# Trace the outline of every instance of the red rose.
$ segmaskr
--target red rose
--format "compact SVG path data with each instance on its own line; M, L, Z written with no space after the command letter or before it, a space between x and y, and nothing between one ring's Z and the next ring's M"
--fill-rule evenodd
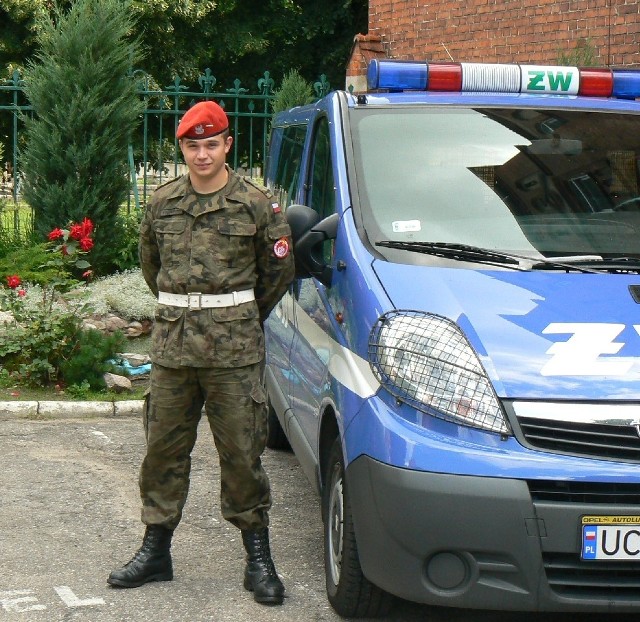
M94 244L93 240L89 237L83 237L83 238L79 240L79 245L82 250L86 252L90 251L93 248Z
M72 239L79 240L83 237L82 225L80 224L72 224L70 228L70 236Z
M62 229L58 228L54 228L48 235L48 239L52 241L58 239L63 238L64 236L64 232Z
M82 275L83 278L89 280L90 280L93 274L93 271L91 270L86 270Z
M15 289L21 284L21 280L19 276L15 275L11 275L13 276L7 276L6 280L8 288Z
M93 225L92 221L88 218L85 217L80 225L82 230L82 237L86 237L90 235L93 231Z
M26 290L22 289L21 289L17 291L17 293L19 297L23 297L26 296Z
M70 237L77 240L90 236L93 231L93 224L90 219L85 217L81 223L73 223L70 228Z

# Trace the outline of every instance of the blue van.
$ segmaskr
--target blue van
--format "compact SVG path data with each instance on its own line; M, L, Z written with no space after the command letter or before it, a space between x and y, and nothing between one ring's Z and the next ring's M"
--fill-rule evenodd
M265 179L285 210L294 235L297 276L292 287L266 322L270 448L290 445L322 500L326 584L329 603L344 617L370 617L388 612L394 596L421 603L468 608L532 611L640 612L640 173L640 71L549 66L373 61L369 68L367 93L333 92L317 102L275 116Z

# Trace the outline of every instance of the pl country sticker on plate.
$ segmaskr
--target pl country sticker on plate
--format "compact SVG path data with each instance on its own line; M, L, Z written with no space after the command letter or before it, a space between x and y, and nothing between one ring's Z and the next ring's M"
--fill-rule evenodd
M582 535L581 557L583 560L640 561L640 515L626 515L624 516L583 516L581 521Z

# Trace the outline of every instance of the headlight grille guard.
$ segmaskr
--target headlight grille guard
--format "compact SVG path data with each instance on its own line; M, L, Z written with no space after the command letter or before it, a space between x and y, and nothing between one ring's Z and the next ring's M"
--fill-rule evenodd
M509 425L486 373L478 357L459 327L448 318L415 310L393 310L380 316L371 330L368 347L368 357L372 371L383 387L398 400L430 415L457 423L504 434L512 434Z

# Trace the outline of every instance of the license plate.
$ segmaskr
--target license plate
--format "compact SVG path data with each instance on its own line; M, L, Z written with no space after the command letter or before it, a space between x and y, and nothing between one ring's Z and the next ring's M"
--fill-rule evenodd
M640 516L582 516L582 540L581 559L586 560L640 561Z

